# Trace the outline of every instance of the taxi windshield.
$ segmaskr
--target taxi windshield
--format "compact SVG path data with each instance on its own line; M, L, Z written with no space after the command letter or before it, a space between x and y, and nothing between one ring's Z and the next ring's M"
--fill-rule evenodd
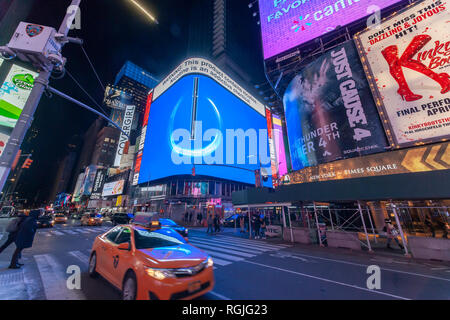
M148 230L143 228L136 228L134 232L135 238L135 247L138 249L147 249L163 247L176 246L186 244L186 242L176 231L169 229L161 229L153 231Z
M160 223L165 226L176 226L177 224L173 221L169 219L159 219Z

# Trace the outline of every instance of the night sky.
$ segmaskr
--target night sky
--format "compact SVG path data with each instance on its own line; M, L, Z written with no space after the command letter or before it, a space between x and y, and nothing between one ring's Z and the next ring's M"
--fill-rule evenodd
M130 60L161 79L166 75L187 56L190 6L197 0L140 0L140 3L150 10L158 20L159 24L152 23L127 0L82 0L81 9L81 30L73 30L68 34L73 37L81 37L84 41L84 47L89 55L104 85L113 82L117 73L126 60ZM44 96L38 108L32 128L39 130L36 137L23 145L24 152L32 150L34 162L31 168L24 173L17 189L21 197L40 203L47 200L55 179L57 161L63 158L67 153L67 144L72 143L80 143L80 138L96 118L95 115L58 97L49 98ZM103 91L79 46L74 44L67 44L62 51L68 61L66 68L100 104L103 97ZM58 28L71 0L35 0L35 4L27 22L31 22ZM242 50L254 50L255 43L260 51L260 35L251 11L247 6L250 1L240 0L231 0L242 2L242 9L246 11L247 20L237 22L249 35L249 41L243 43ZM52 86L96 108L86 95L77 86L67 74L62 80L51 80ZM262 62L257 64L258 70L246 70L251 74L258 75L253 83L260 83L264 81L263 74L262 53L258 55Z

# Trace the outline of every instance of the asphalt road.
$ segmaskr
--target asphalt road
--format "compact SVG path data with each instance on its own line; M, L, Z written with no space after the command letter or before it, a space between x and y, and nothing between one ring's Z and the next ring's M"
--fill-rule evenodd
M308 246L293 245L279 241L251 240L235 237L231 230L221 235L210 236L199 230L190 230L190 242L208 252L215 259L215 273L216 285L212 292L198 299L203 300L238 300L283 299L291 300L308 299L450 299L450 265L433 262L419 262L399 256L383 256ZM37 234L33 248L24 251L22 261L26 265L19 270L7 270L14 245L12 245L0 255L0 299L36 299L61 300L105 299L110 300L120 299L120 293L103 279L92 279L87 276L88 258L92 244L95 237L111 228L108 223L101 227L79 227L79 221L70 221L66 225L58 225L51 229L40 229ZM81 290L67 290L66 281L69 275L66 271L69 266L79 266L82 272ZM381 267L381 289L367 289L367 268L370 264ZM4 228L9 220L0 218L0 245L5 241Z

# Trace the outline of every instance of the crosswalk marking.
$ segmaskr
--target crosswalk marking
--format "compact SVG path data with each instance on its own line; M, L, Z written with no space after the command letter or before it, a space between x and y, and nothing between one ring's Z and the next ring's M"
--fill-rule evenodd
M35 255L34 258L36 262L40 275L44 284L44 290L47 300L76 300L85 299L84 295L78 290L70 290L67 288L66 281L67 280L66 276L65 271L61 265L56 261L52 255L44 254L42 255Z
M216 247L217 246L212 246L199 243L196 243L195 245L200 248L207 250L211 249L212 250L236 255L249 258L251 257L255 257L257 255L241 252L234 250L225 249Z
M219 239L231 242L244 244L248 244L256 247L265 248L277 250L287 248L283 246L273 245L252 240L243 239L239 239L230 237L219 236L218 239Z
M189 242L194 243L194 242L198 242L204 244L214 245L215 247L228 248L232 248L239 251L253 254L256 253L260 253L258 249L257 248L255 252L255 248L251 248L247 246L240 246L235 244L231 244L222 242L215 242L204 240L200 240L200 238L192 238L194 239L189 239ZM263 252L265 251L260 251Z
M78 259L80 261L86 265L89 263L89 256L79 251L70 251L69 254L74 257Z
M74 234L78 234L78 233L71 230L64 229L66 230L61 230L61 232L74 235Z
M213 258L214 264L221 266L225 266L230 264L233 262L226 261L215 257Z
M236 247L240 247L245 249L246 250L250 250L250 246L246 244L242 244L236 243L226 242L218 240L213 240L202 238L195 238L191 237L190 240L191 241L196 240L205 242L220 246L224 246L228 247L231 245ZM251 246L252 252L259 251L261 252L272 251L272 249L263 248L257 247ZM202 239L203 240L198 240L198 239Z
M51 232L51 234L62 236L60 235L64 235L62 232L54 230L53 230L49 232Z

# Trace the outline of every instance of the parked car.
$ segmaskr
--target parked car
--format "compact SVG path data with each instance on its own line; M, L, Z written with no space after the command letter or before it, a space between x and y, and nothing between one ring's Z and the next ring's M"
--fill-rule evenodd
M126 213L115 213L110 217L111 221L113 224L115 226L119 224L129 224L133 218L134 217L130 214Z
M162 218L164 219L159 219L160 222L162 227L165 228L170 228L176 231L181 235L186 238L188 237L188 229L184 227L179 225L172 220L170 219L166 219Z
M81 224L81 226L101 226L104 220L95 213L84 213L80 220Z

